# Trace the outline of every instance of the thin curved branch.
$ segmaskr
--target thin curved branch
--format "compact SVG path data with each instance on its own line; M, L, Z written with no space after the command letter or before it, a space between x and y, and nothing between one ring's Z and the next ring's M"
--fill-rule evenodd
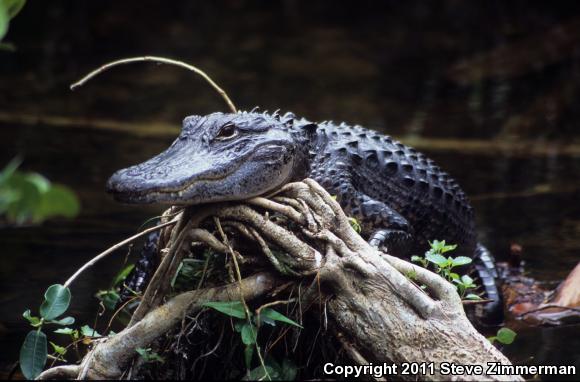
M118 249L132 242L141 237L150 233L161 229L168 226L176 224L178 220L171 220L173 221L166 222L142 231L116 244L93 258L93 259L86 263L73 274L64 284L65 287L69 287L75 279L87 269L91 267L99 261Z
M202 70L192 65L187 64L181 61L155 56L143 56L139 57L134 57L117 60L106 64L94 70L70 86L70 90L74 90L87 82L101 73L115 66L139 62L152 62L172 65L184 68L197 74L203 78L217 91L227 104L232 113L236 113L237 109L225 91L219 86Z

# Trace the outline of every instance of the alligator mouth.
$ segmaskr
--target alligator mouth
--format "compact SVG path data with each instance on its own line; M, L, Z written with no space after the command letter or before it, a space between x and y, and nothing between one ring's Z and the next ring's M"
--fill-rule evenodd
M263 149L277 151L286 147L269 142L256 146L253 151L236 159L230 166L211 167L212 160L202 158L198 155L193 155L190 149L186 146L181 147L173 146L157 156L145 162L119 171L112 176L107 183L107 192L111 193L117 201L132 204L149 204L153 203L174 204L199 204L211 201L219 201L238 200L241 196L229 195L223 192L223 181L239 171L242 166L253 158L263 156ZM218 187L222 189L221 194L212 195L212 190L217 191ZM195 158L192 164L182 158ZM255 195L244 195L244 198L259 195L259 192Z
M171 183L169 182L157 186L146 183L139 184L139 186L131 188L123 187L123 181L116 182L115 175L110 179L107 185L107 192L111 193L116 200L120 202L134 204L164 203L179 204L185 194L186 194L194 188L203 185L209 186L220 181L225 179L237 170L242 165L239 164L229 172L222 175L210 175L200 178L194 178L184 181ZM183 201L183 204L193 204L190 202ZM124 175L120 172L119 179Z
M125 203L136 204L167 203L176 205L184 204L196 204L191 201L182 200L183 196L194 188L203 185L209 186L211 184L226 178L227 176L218 178L196 179L183 185L181 188L152 189L144 190L137 190L130 192L117 191L113 190L109 191L117 201Z

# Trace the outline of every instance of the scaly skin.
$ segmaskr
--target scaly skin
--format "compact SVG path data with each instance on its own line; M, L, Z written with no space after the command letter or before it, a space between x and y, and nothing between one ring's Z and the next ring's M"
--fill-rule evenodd
M477 244L473 210L465 194L454 180L423 154L389 137L361 127L329 122L314 123L287 113L283 115L251 112L239 112L235 114L214 113L203 117L193 116L185 118L182 133L166 151L143 163L117 172L109 180L107 188L119 201L131 203L155 203L188 205L231 200L241 200L266 193L288 182L311 177L335 196L347 213L362 222L363 232L373 245L385 248L389 253L399 256L424 253L429 247L428 240L438 239L457 244L459 254L470 256L484 254L477 267L490 296L498 297L493 262L485 260L490 254ZM497 311L502 304L489 304L486 310Z

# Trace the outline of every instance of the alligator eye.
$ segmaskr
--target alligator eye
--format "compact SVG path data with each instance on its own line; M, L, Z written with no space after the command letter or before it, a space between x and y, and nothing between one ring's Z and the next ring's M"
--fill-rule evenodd
M216 137L216 139L223 140L231 139L231 138L235 137L238 133L238 131L235 125L231 123L227 123L221 128Z

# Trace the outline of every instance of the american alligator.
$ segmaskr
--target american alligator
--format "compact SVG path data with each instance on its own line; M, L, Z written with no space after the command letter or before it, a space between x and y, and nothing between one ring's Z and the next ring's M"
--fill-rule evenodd
M362 222L363 233L372 245L383 247L390 253L399 256L424 253L429 246L428 240L438 239L457 244L459 254L475 257L476 267L490 299L495 301L485 307L491 317L501 312L500 294L496 285L497 274L492 257L484 247L477 243L473 209L461 188L449 175L423 154L389 137L357 125L337 124L330 122L315 123L288 113L282 115L252 112L216 113L205 116L190 116L184 119L182 132L166 151L143 163L118 171L108 180L107 189L118 201L130 203L157 203L173 205L191 205L211 202L241 200L266 193L288 182L313 178L338 200L347 213Z

